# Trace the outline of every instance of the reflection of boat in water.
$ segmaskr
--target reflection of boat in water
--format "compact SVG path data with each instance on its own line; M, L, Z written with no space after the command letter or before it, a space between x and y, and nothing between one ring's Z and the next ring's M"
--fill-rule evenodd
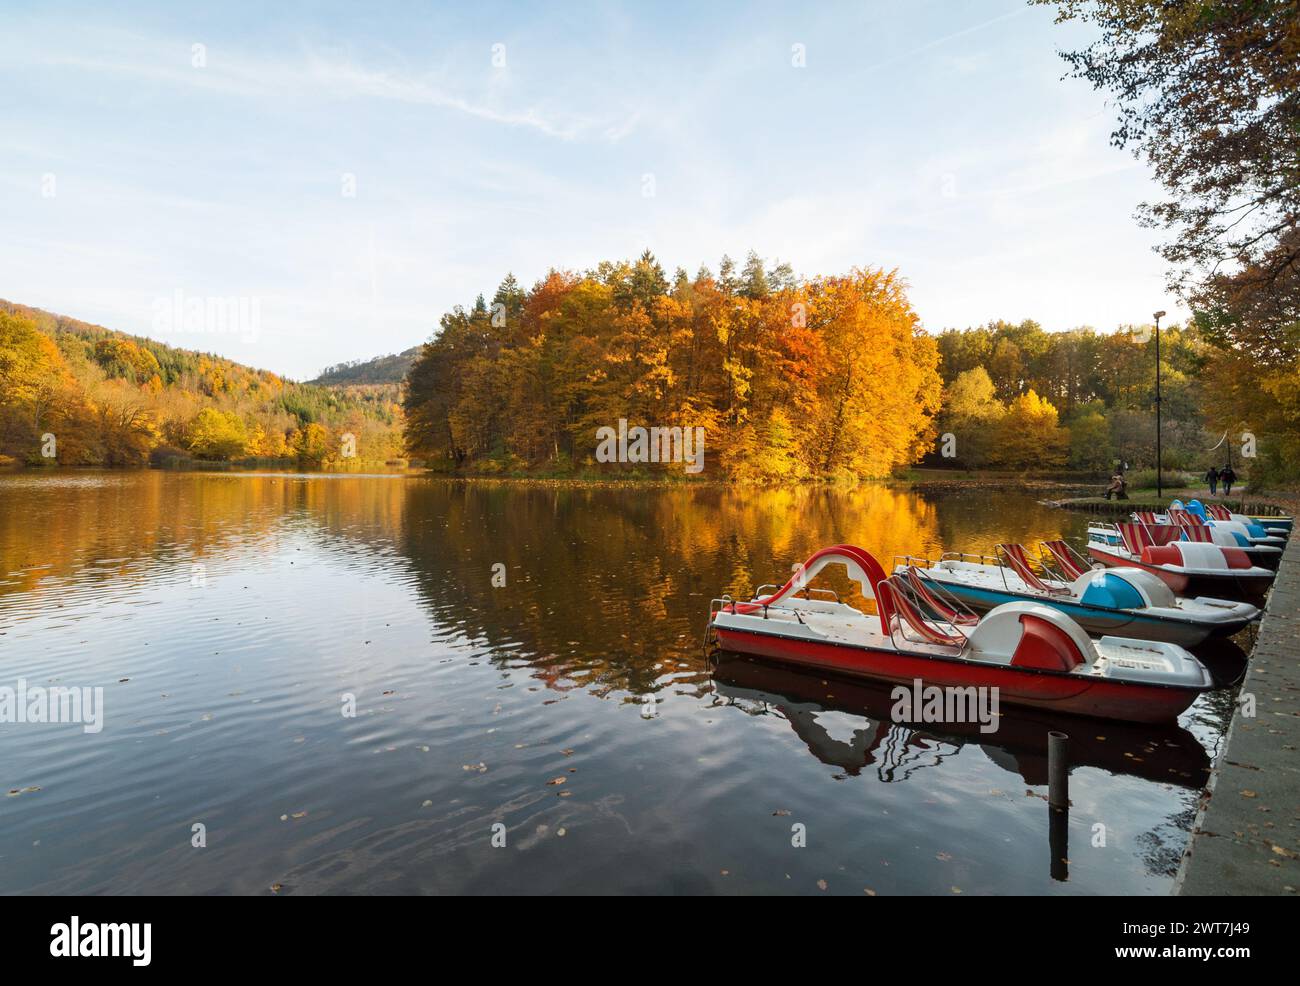
M1240 683L1245 674L1248 665L1249 657L1246 649L1234 639L1222 638L1212 638L1192 650L1196 657L1211 675L1216 689L1230 688ZM1253 648L1253 635L1247 638L1246 646Z
M781 587L748 601L715 598L711 605L709 631L724 649L886 682L910 684L914 680L954 690L996 689L1001 702L1076 714L1142 722L1168 722L1180 715L1213 682L1204 668L1182 646L1106 635L1095 642L1066 614L1034 602L1008 602L972 620L935 613L904 578L886 575L877 560L859 547L840 545L819 550ZM876 604L877 614L867 614L838 600L812 597L810 582L823 568L839 564Z
M984 733L978 722L897 723L891 718L895 702L888 685L838 678L823 679L813 674L767 664L754 658L721 654L713 675L717 694L751 714L780 714L818 760L854 776L870 768L886 783L905 780L918 770L937 765L969 743L977 744L989 759L1034 787L1048 784L1047 744L1049 731L1063 729L1069 733L1070 767L1096 767L1118 774L1195 789L1203 787L1211 765L1205 749L1190 732L1175 725L1145 725L1110 722L1091 728L1078 728L1079 720L1057 717L1031 709L1003 708L994 733Z

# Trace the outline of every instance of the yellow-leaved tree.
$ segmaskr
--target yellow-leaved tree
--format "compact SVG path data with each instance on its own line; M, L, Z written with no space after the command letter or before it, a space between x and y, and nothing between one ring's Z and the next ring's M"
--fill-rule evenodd
M1048 401L1031 389L1011 399L998 425L996 442L992 454L994 464L1008 468L1053 468L1064 464L1068 453L1069 434L1059 426L1057 409Z

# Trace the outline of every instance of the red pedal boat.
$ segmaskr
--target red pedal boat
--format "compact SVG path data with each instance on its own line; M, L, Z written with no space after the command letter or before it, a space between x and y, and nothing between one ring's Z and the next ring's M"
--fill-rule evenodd
M904 576L888 577L876 559L861 548L840 544L817 552L779 589L747 601L715 598L710 608L709 632L725 650L911 687L918 678L926 685L957 688L997 688L999 701L1061 712L1140 722L1169 722L1181 714L1213 681L1205 668L1182 647L1169 643L1104 636L1094 642L1075 622L1057 610L1032 602L1008 602L977 618L935 595L922 596ZM871 615L841 602L830 590L809 590L809 582L826 567L843 564L850 579L859 583L864 597L874 599L877 613Z

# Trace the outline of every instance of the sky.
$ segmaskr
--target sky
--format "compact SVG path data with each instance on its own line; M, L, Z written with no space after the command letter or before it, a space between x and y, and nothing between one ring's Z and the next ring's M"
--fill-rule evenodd
M1183 311L1165 289L1157 232L1138 228L1135 207L1162 196L1144 164L1108 143L1115 112L1084 81L1068 80L1058 50L1087 42L1085 27L1053 24L1054 10L1014 0L872 0L847 4L502 4L208 3L206 13L169 4L48 4L6 0L0 66L0 297L304 379L333 363L399 351L429 338L443 312L491 294L508 271L529 286L553 268L579 271L651 249L669 274L756 252L805 276L839 274L859 265L899 269L928 331L1033 317L1049 330L1148 322L1154 310Z

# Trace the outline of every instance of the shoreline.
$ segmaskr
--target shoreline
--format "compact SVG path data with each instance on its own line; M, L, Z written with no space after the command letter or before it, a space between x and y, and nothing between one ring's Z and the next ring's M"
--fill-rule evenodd
M75 465L33 466L21 464L0 464L0 475L59 476L93 473L153 472L179 474L246 475L264 474L355 476L387 475L458 482L484 482L542 486L733 489L738 490L808 489L812 488L845 489L866 485L892 485L920 491L980 488L989 491L1010 490L1024 492L1078 492L1100 486L1098 480L1069 473L1032 474L997 471L970 472L957 469L910 468L888 475L875 477L806 479L787 483L744 483L717 476L646 475L545 474L444 471L416 465L397 465L387 461L357 461L355 468L296 466L292 464L244 464L218 461L201 466L129 466ZM1211 500L1246 514L1269 514L1275 511L1290 515L1300 512L1300 491L1283 490L1271 493L1249 493L1210 497L1208 491L1183 487L1166 491L1159 500L1151 489L1134 490L1128 500L1108 500L1098 495L1041 499L1040 504L1058 509L1121 516L1140 508L1162 506L1172 498Z
M1300 542L1293 538L1287 545L1239 694L1238 704L1204 792L1176 875L1172 894L1185 896L1280 895L1300 893L1300 839L1297 835L1297 815L1300 810L1300 768L1295 755L1300 746L1300 566ZM1247 715L1241 699L1254 697L1254 715Z

